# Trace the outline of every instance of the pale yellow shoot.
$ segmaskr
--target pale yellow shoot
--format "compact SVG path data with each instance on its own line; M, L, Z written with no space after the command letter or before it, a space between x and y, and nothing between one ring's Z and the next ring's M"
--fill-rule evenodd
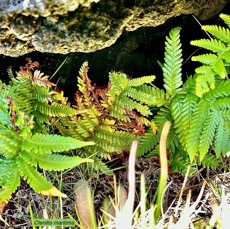
M55 196L67 198L67 195L61 192L55 187L53 186L51 189L39 192L43 195L51 196Z

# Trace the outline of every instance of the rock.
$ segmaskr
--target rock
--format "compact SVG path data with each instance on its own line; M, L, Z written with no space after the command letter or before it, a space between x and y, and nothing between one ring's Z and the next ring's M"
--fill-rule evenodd
M167 19L183 14L194 14L201 19L206 19L220 12L223 8L230 0L221 0L217 2L216 0L208 0L209 4L204 0L193 0L189 1L183 0L136 0L134 1L122 0L28 0L2 0L0 4L0 54L17 57L34 51L65 54L73 52L93 52L111 46L119 38L123 31L132 31L142 27L150 26L153 27L163 24ZM135 40L130 45L135 47Z

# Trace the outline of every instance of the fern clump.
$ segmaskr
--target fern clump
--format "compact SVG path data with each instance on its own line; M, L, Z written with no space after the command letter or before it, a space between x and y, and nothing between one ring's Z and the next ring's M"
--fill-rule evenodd
M229 110L230 98L230 82L227 76L226 66L228 65L228 55L229 49L227 44L227 40L228 31L218 27L203 27L208 31L214 33L219 40L203 40L191 42L194 44L208 48L216 54L206 54L192 59L203 63L203 65L195 70L195 75L188 78L184 84L182 82L182 53L179 35L180 28L176 28L170 31L169 35L166 39L166 47L164 63L162 67L164 84L165 91L159 93L160 89L148 87L148 91L152 94L155 106L160 107L153 120L159 131L156 135L151 130L147 131L145 135L141 138L138 151L138 155L146 155L150 156L157 155L159 150L159 140L161 131L164 123L168 120L173 124L168 137L167 144L169 151L169 161L173 171L180 171L185 172L188 165L194 166L190 172L195 172L195 167L197 163L214 168L220 163L220 156L225 156L230 149L230 131L229 120L230 114ZM219 35L215 32L222 31Z
M202 66L195 69L197 74L196 79L196 94L200 97L202 97L204 93L209 91L210 89L214 89L219 76L222 79L228 78L228 71L227 69L230 63L230 54L229 56L230 50L229 46L230 44L230 32L229 28L225 28L220 26L214 25L210 25L206 26L202 26L203 30L213 35L214 38L191 41L191 44L208 50L213 53L210 53L192 57L192 60L202 63ZM220 16L223 21L229 26L230 20L228 15L222 14Z
M94 154L97 157L96 162L100 158L107 158L111 156L108 154L113 152L120 153L129 149L132 141L145 133L146 127L150 126L155 129L154 123L150 122L148 118L152 113L149 106L152 104L154 99L152 95L147 92L147 88L154 80L156 76L146 76L141 78L129 79L126 74L122 73L112 72L109 75L109 82L107 86L103 88L100 88L92 85L88 75L88 64L86 61L82 66L79 72L78 83L78 90L75 95L76 105L76 115L61 118L56 124L61 134L73 137L79 140L90 141L96 142L96 145L83 148L86 156ZM111 173L107 168L104 172ZM95 162L93 166L97 166ZM100 165L102 162L100 159Z
M42 76L45 75L38 70L33 70L39 66L38 62L33 62L29 60L25 67L21 67L19 72L16 72L16 77L14 77L12 70L8 68L8 72L11 79L11 86L9 89L9 95L14 101L17 107L22 111L28 115L33 116L36 127L44 128L44 123L50 123L50 117L57 117L76 114L74 113L76 112L73 108L69 107L66 99L63 95L63 93L60 93L54 90L52 90L52 86L57 86L48 80L48 76Z
M64 137L59 135L53 134L42 133L36 129L36 122L41 124L41 120L33 115L44 115L42 120L48 122L48 115L60 115L61 108L52 110L52 102L54 102L53 94L47 91L47 86L43 84L39 84L24 76L18 74L17 78L12 80L11 85L6 85L0 81L0 157L0 206L11 198L12 193L15 192L20 183L20 179L23 178L35 191L45 195L62 196L66 196L58 190L43 176L38 171L38 169L53 170L60 171L68 168L72 168L82 163L92 161L89 159L85 159L78 156L70 156L57 153L67 151L85 146L92 145L92 142L85 142L69 137ZM35 103L35 111L32 106L32 104L36 99L41 102L41 106L38 110ZM42 112L42 106L46 109L49 105L52 111L49 113ZM66 106L67 114L70 108ZM53 100L47 102L48 98ZM28 92L33 93L28 95ZM18 88L16 87L17 82Z

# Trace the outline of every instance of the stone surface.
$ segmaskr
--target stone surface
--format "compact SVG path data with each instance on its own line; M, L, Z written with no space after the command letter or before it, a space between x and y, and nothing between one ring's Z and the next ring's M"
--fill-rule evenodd
M65 54L73 52L93 52L111 46L121 35L123 31L132 31L141 27L150 26L154 27L164 23L168 19L183 14L194 14L201 19L207 19L220 12L223 8L230 0L209 0L207 5L207 0L190 0L192 1L181 0L92 0L2 0L0 4L0 54L16 57L34 51ZM134 39L129 45L129 49L137 47Z

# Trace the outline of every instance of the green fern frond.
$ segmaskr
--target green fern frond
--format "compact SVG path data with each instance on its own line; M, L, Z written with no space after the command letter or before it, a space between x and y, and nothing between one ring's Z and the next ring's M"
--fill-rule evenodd
M145 76L129 80L128 83L128 87L136 87L146 84L152 83L155 79L156 77L153 75L149 75L151 76Z
M153 98L154 100L153 96L150 95L152 94L146 93L144 90L143 92L143 88L147 85L140 85L143 87L128 87L125 93L124 94L129 97L144 104L151 105L153 104Z
M146 85L142 85L136 88L138 92L141 92L145 94L150 96L151 97L145 96L147 100L146 104L151 105L157 106L160 107L169 103L169 96L164 90L160 89L153 85L153 86Z
M203 167L204 166L206 168L216 169L220 164L221 162L220 158L218 158L214 155L210 154L206 154L201 163Z
M7 158L8 159L0 157L0 175L1 173L0 180L0 186L3 186L7 181L9 169L8 171L9 166L10 167L12 160Z
M12 85L9 90L9 96L15 103L18 108L23 112L28 115L34 116L34 121L38 128L43 122L49 123L49 117L70 116L75 114L76 110L67 106L65 98L62 96L58 95L58 92L50 91L49 87L40 86L35 84L28 78L17 75L17 77L12 79Z
M213 72L210 68L206 68L206 66L203 66L199 68L199 70L203 70L207 73L203 74L197 75L196 80L196 91L195 91L197 96L200 97L201 97L211 89L214 89L215 87L215 76Z
M124 107L125 108L126 108L131 111L135 109L139 112L144 116L147 116L152 114L148 106L142 104L126 96L121 96L120 99L120 101L117 101L117 105L118 105L123 108L124 112L125 113Z
M185 140L186 144L186 147L185 147L187 151L191 161L193 161L196 156L198 156L199 144L199 140L202 133L202 128L201 128L205 122L209 113L209 105L206 101L202 100L196 105L193 112L193 116L191 121L191 125Z
M223 147L222 154L224 156L228 155L230 151L230 135L229 131L230 127L229 124L227 129L226 127L226 134L223 138L224 143L222 147Z
M15 134L13 129L12 128L8 128L2 125L0 125L0 155L2 155L8 158L12 158L16 157L19 151L20 151L20 147L22 140L19 135Z
M119 73L113 72L109 74L109 79L111 83L112 87L111 85L111 93L112 95L116 95L119 96L128 86L129 81L126 75L127 74L121 73Z
M34 190L35 191L40 193L46 190L50 190L53 186L50 182L46 180L46 178L41 175L34 167L30 165L25 161L21 158L19 158L21 157L17 158L17 166L20 173L23 178Z
M107 131L102 128L103 129L98 129L92 136L92 141L96 142L98 147L100 147L107 152L115 152L120 153L124 150L128 150L129 149L131 144L134 139L134 137L132 134L122 131L115 131L111 129L110 131Z
M66 116L70 116L75 114L76 112L76 110L72 108L65 105L59 104L55 102L54 102L50 105L37 101L35 105L34 103L34 108L36 109L43 114L48 116L52 116L56 117L61 116L59 117Z
M97 157L93 157L94 163L92 163L89 165L93 167L92 168L96 171L100 171L104 174L111 176L114 175L113 171L103 162Z
M230 16L226 14L220 14L220 18L228 25L229 28L230 26Z
M167 142L166 147L171 150L171 153L176 153L177 150L180 144L178 140L178 137L176 133L174 128L172 128L168 135L167 140Z
M160 137L160 134L162 130L164 123L168 120L172 120L171 114L169 109L165 107L161 107L157 114L153 120L153 123L157 126L158 132L157 134L153 132L154 131L150 128L144 135L140 137L139 146L138 145L137 155L143 156L144 155L148 157L155 156L153 155L158 155L159 149L159 145L158 145Z
M23 151L20 155L22 158L30 164L36 167L37 165L41 168L45 169L46 170L53 171L51 170L58 171L63 171L63 170L75 167L85 162L92 162L92 160L86 158L86 159L78 157L79 156L68 156L56 154L45 154L47 155L36 153L38 154L35 154L31 152L29 153L25 151Z
M194 40L190 42L192 45L200 47L216 53L218 53L225 52L226 50L226 45L220 41L216 39L202 39L198 40Z
M53 152L60 152L82 147L89 145L93 145L95 143L89 142L84 142L74 139L70 137L64 137L59 135L55 135L41 134L37 133L33 135L23 136L22 148L28 151L33 150L42 154L49 154Z
M222 109L221 112L221 116L226 123L230 123L230 113L229 109Z
M155 116L154 120L153 120L157 127L158 127L158 131L161 132L162 129L164 124L167 120L172 121L173 121L172 118L170 109L167 107L161 107L159 111L158 111L156 116Z
M0 122L1 124L11 126L10 118L8 114L9 114L8 110L8 106L7 103L8 105L7 97L6 93L2 90L0 90Z
M227 78L228 74L224 63L222 59L219 59L213 66L213 68L214 72L222 78L222 79Z
M14 193L15 192L20 183L20 178L19 174L17 170L17 165L16 165L14 160L7 159L3 158L5 159L0 159L0 175L1 173L0 180L0 187L1 185L0 192L0 204L3 202L7 203L10 198L11 198L13 192Z
M81 127L81 123L80 125L77 125L78 122L75 121L68 118L68 117L64 117L60 119L60 122L56 122L55 124L59 131L61 135L66 136L70 136L78 140L84 141L84 140L90 136L89 132L84 131L84 127L82 131Z
M202 63L202 64L209 65L214 65L218 59L218 56L214 54L204 54L197 56L193 56L192 59L194 61L198 61Z
M182 92L191 93L195 93L196 89L196 83L195 79L196 77L196 73L194 76L192 75L191 74L183 85L182 90Z
M201 74L207 78L207 79L211 78L213 82L213 77L215 81L215 77L214 73L218 75L223 79L227 77L227 71L224 64L223 60L217 58L215 62L211 63L210 62L210 66L204 65L200 67L196 68L196 73ZM196 57L192 58L192 60L199 60L200 55ZM212 89L214 88L215 84L214 85ZM201 57L204 58L204 57L205 56ZM209 60L206 61L209 62ZM204 60L203 62L205 62Z
M164 83L164 87L169 95L172 95L179 91L182 84L182 77L181 79L182 73L181 74L182 69L181 68L183 59L182 58L182 53L180 39L180 28L178 27L173 29L169 32L169 37L166 37L165 48L165 55L163 69L163 74L164 78L163 79Z
M199 99L196 95L192 94L177 94L172 100L170 106L170 108L174 122L174 127L176 132L178 136L179 141L181 142L182 146L185 146L185 139L188 133L188 131L192 122L193 112L194 108L196 105Z
M230 107L230 97L226 97L222 98L219 98L213 101L213 107L216 109L229 109Z
M169 95L167 93L166 94L164 90L154 87L153 86L152 91L154 99L155 100L151 103L154 105L158 107L165 106L163 105L168 105L169 101Z
M203 95L203 98L208 101L213 101L218 98L221 98L230 96L230 80L225 80L223 81L223 80L221 81L216 85L215 90L211 90Z
M193 163L192 164L186 154L186 152L180 149L178 149L176 153L177 156L175 158L175 154L170 154L169 162L171 167L170 171L173 173L179 173L186 174L188 167L190 165L189 176L191 176L197 172L197 168L194 166L196 166L195 162Z
M137 155L139 156L143 156L147 154L147 153L151 151L156 147L159 142L160 138L160 135L158 134L154 134L152 130L150 129L140 138L137 151Z
M205 25L207 26L202 26L202 29L208 32L214 36L215 37L219 39L224 42L229 43L230 43L230 30L220 26L214 25Z
M199 156L199 160L202 162L208 152L209 149L214 137L216 128L218 123L218 117L216 113L212 112L210 112L207 116L207 117L204 123L203 124L204 127L203 128L199 142L199 150L198 148Z

